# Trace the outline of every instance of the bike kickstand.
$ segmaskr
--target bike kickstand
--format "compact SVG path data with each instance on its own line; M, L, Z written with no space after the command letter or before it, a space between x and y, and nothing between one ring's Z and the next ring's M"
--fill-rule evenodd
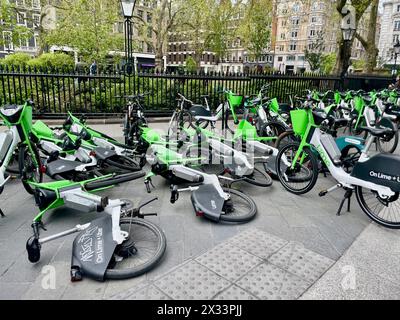
M348 200L347 212L350 212L351 200L351 198L353 194L353 190L349 189L347 189L345 194L340 204L339 208L337 212L337 216L341 216L341 214L345 201Z
M0 216L3 218L5 218L5 215L1 209L0 210Z

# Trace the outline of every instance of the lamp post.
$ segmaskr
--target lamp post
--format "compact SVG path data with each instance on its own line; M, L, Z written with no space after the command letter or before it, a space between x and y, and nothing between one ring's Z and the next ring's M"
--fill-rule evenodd
M135 6L137 0L121 0L121 4L122 10L125 20L124 37L125 35L125 57L126 61L125 70L128 75L132 73L134 69L133 62L133 48L132 44L133 28L132 19Z
M341 77L342 85L344 88L344 79L348 69L350 65L351 53L352 41L354 37L356 30L356 19L355 8L352 6L351 1L348 0L345 6L343 7L342 12L343 17L341 25L342 35L344 43L342 51L343 56L342 57L342 68Z
M393 73L395 75L397 75L397 58L400 53L400 43L398 39L397 40L397 41L393 48L394 48L395 59L395 63Z

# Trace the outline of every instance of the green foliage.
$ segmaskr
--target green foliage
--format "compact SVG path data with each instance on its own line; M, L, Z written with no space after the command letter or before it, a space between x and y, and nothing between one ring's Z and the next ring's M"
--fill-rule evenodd
M28 61L27 65L31 67L36 68L61 69L72 70L74 67L74 60L71 56L64 53L46 53L44 54L43 54L37 58Z
M124 40L123 35L114 33L113 30L114 24L122 18L118 9L120 7L119 0L61 0L61 3L69 3L67 10L58 10L57 28L53 30L48 34L46 39L48 43L55 45L72 47L77 50L85 62L90 63L95 60L99 63L103 63L110 51L123 51Z
M272 10L272 0L252 0L246 7L245 15L239 30L239 34L245 47L252 57L258 60L269 47L271 35L271 26L272 18L271 14Z
M336 60L336 53L329 53L331 54L327 54L323 55L320 69L322 73L326 74L330 74L332 73L335 66Z
M360 70L364 69L365 65L366 65L366 61L364 60L354 60L353 59L352 64L354 68L355 69Z
M192 56L189 56L186 60L186 71L190 72L188 73L193 73L197 71L197 64L195 60L194 60Z
M31 60L31 56L25 53L13 53L15 54L11 54L0 60L0 64L4 66L13 66L22 68L26 67L30 60Z

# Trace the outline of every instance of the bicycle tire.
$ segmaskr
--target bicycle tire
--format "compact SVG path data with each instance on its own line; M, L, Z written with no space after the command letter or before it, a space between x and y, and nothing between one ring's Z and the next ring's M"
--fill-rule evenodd
M398 146L399 138L399 132L396 130L394 134L394 135L390 141L385 141L381 138L376 138L376 144L379 151L379 152L384 153L394 153L396 150ZM384 148L385 142L390 142L393 141L393 146L392 144L391 148L387 149ZM394 138L394 142L393 140Z
M19 170L20 174L22 183L25 189L29 194L33 195L35 191L35 188L31 187L31 185L27 182L25 170L25 156L28 155L29 157L29 152L27 153L28 146L26 145L21 145L18 156ZM38 164L39 164L39 168L36 168L38 172L39 176L37 183L42 183L43 179L43 174L40 167L41 166L41 162L39 152L35 144L32 143L31 146L33 152L33 156L35 157Z
M128 171L133 172L140 171L141 169L140 164L136 161L128 157L122 155L120 156L119 156L107 159L105 161L106 164L112 167L114 167Z
M152 232L156 236L158 240L158 245L154 254L149 261L146 262L133 268L129 268L120 270L114 269L107 269L105 275L105 279L126 279L136 277L145 273L152 269L160 262L163 257L166 250L166 238L164 233L161 228L154 224L148 221L140 219L134 218L124 218L120 220L120 225L129 224L129 225L133 224L140 225L146 228ZM133 256L140 254L140 251L138 248L138 252ZM135 240L135 244L137 244Z
M288 130L279 135L277 140L275 144L275 148L279 149L288 143L299 142L299 137L295 134L293 130ZM286 138L290 138L288 142L284 142L284 138L285 140Z
M249 204L249 211L245 214L240 216L236 216L232 215L232 212L227 214L221 214L220 220L225 222L238 223L245 223L253 219L255 216L257 212L257 207L255 201L244 193L234 189L228 188L223 188L224 192L237 196ZM235 206L234 202L233 204L233 208Z
M256 172L262 178L256 179L258 178L252 178L254 177L254 173L253 173L252 177L245 176L244 179L244 181L255 186L264 187L270 187L273 183L272 177L266 172L264 172L258 169L259 168L254 168L254 172Z
M356 186L356 194L357 200L361 208L366 215L372 220L382 226L392 229L400 229L400 216L398 222L389 221L384 219L378 216L383 212L381 211L377 214L371 210L364 197L363 192L364 189L360 186ZM398 194L397 192L397 196L398 198Z
M279 180L284 188L288 191L294 194L299 195L307 193L312 190L315 185L317 181L318 175L318 160L310 148L304 148L304 152L306 153L312 167L311 169L307 168L310 172L311 176L306 178L294 179L291 177L289 178L284 176L285 173L286 176L288 167L282 167L283 161L280 160L288 149L293 148L299 149L300 143L289 143L281 148L276 159L276 169ZM309 182L305 187L298 189L293 188L288 184L289 182L294 183L302 183ZM301 166L300 170L306 166L300 165ZM284 173L283 173L282 169L285 169ZM295 154L295 152L292 153Z

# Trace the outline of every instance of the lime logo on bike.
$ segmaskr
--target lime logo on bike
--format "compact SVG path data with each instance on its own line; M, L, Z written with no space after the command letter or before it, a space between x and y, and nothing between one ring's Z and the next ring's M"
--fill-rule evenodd
M329 157L326 153L324 149L323 149L321 145L318 145L317 148L317 150L319 153L326 166L329 167L331 166L331 162Z
M392 181L400 182L400 177L398 176L394 176L382 173L379 173L374 171L370 171L370 175L371 177L383 180Z
M81 247L80 256L81 260L85 262L93 262L96 264L102 264L104 261L104 251L103 232L103 228L96 227L91 228L87 229L79 239L78 243Z

